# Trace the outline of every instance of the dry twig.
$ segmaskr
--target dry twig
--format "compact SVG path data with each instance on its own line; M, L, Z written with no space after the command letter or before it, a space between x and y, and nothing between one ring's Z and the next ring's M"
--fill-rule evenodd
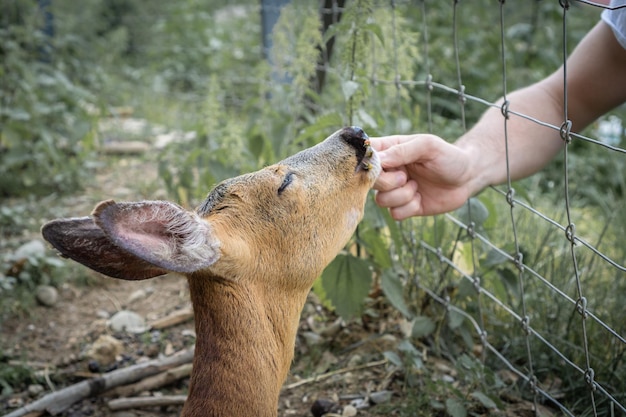
M183 405L187 397L184 395L173 395L171 396L149 397L141 397L123 398L112 400L107 403L108 407L113 411L125 410L130 409L146 407L153 407L175 405Z
M129 385L121 386L106 394L119 397L130 397L144 391L150 391L155 389L172 383L190 375L192 367L192 363L188 363L144 379L136 383Z
M118 386L135 382L162 372L166 370L193 361L194 348L192 348L169 357L158 359L110 372L96 378L83 381L47 395L32 403L20 408L4 417L20 417L34 415L40 415L46 412L55 415L67 410L73 404L85 398L99 394Z
M383 365L387 363L387 359L383 359L383 360L371 362L366 364L349 367L336 370L332 371L312 377L287 385L282 389L289 390L304 385L317 382L339 374L360 370Z

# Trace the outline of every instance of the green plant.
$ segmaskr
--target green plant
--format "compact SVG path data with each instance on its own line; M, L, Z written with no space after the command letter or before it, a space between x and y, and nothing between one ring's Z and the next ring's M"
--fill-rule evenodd
M2 355L0 358L0 378L0 385L1 389L0 393L3 397L11 394L17 390L26 386L27 384L35 381L33 370L26 366L21 364L8 364L9 358Z
M3 81L0 86L0 195L7 196L31 193L44 194L53 190L66 191L76 189L84 176L84 160L86 151L90 148L88 137L91 133L91 119L83 105L92 100L90 93L71 78L71 73L87 70L79 62L70 58L70 51L77 39L50 37L41 32L40 15L35 4L4 0L1 5L3 10L11 10L3 19L7 23L0 28L0 37L4 40L0 46L0 76Z

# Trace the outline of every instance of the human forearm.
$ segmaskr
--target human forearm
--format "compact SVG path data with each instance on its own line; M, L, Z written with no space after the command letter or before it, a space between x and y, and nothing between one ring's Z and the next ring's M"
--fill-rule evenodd
M507 98L509 102L509 117L506 121L506 133L504 116L499 108L490 108L482 117L478 123L458 140L455 144L470 154L471 166L469 170L469 187L475 194L487 186L506 182L508 175L514 180L528 176L540 170L559 152L563 145L558 131L517 115L522 114L559 127L563 119L563 110L556 92L543 82L510 94Z
M600 116L626 100L626 50L617 42L609 27L601 21L581 42L573 52L567 63L567 78L563 67L536 84L508 95L509 107L509 118L506 122L506 135L504 118L500 109L491 107L476 125L457 141L457 145L471 154L470 189L475 193L486 186L505 182L507 178L507 162L511 179L523 178L540 170L562 149L563 145L558 129L541 125L518 115L526 115L559 128L566 118L572 122L571 130L577 133ZM563 86L563 79L567 79L567 116L563 105L565 96Z

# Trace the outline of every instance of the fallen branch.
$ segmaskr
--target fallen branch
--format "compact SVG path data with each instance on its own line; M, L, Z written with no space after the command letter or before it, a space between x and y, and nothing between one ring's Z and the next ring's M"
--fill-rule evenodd
M190 375L192 367L192 363L188 363L144 379L136 383L129 385L121 386L113 390L109 393L106 394L117 397L130 397L144 391L150 391L155 389L172 383Z
M47 395L32 403L20 408L4 417L19 417L46 412L55 415L67 410L73 404L84 399L104 392L118 386L135 382L162 372L166 370L192 361L194 349L192 348L172 356L161 359L157 359L110 372L96 378L83 381Z
M339 374L355 371L369 368L383 365L387 363L387 359L383 359L383 360L372 362L366 364L349 367L340 369L322 374L295 382L291 384L284 386L283 390L289 390L306 384L318 382L320 381Z
M150 323L150 327L157 330L161 330L178 324L183 323L193 318L193 311L191 307L180 309L167 316L156 320Z
M122 398L109 401L107 404L111 411L115 411L146 407L154 407L174 405L183 405L187 397L184 395L174 395L172 396L148 397L144 397Z

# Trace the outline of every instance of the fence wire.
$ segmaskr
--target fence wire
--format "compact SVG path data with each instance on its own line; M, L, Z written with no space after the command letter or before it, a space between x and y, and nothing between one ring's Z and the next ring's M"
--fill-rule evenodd
M418 1L423 16L422 41L426 77L421 80L387 80L375 79L377 83L391 83L399 89L423 87L423 99L427 114L427 132L437 134L432 125L432 94L438 90L458 99L461 129L466 130L465 109L468 102L501 109L506 151L507 180L504 186L491 188L492 192L509 206L510 224L512 242L494 242L476 229L468 202L469 222L450 214L438 217L435 222L445 221L465 230L470 238L472 266L470 274L451 257L444 256L442 247L422 241L421 246L442 264L454 270L474 287L477 294L470 310L464 304L456 305L449 297L443 296L421 279L416 279L416 285L433 300L449 311L462 315L470 322L484 349L483 354L493 355L504 366L526 382L538 416L539 403L548 403L559 408L563 414L573 416L574 412L561 402L547 387L543 387L537 377L533 345L542 344L562 367L571 367L588 386L587 398L580 400L589 404L592 415L598 416L598 398L609 402L610 415L626 414L626 403L622 392L614 392L611 382L597 380L594 368L607 365L593 356L590 346L595 343L617 343L623 351L626 340L618 329L623 317L612 317L604 320L594 313L594 307L602 304L603 300L593 300L586 297L585 285L589 285L579 264L581 246L588 249L603 262L622 272L626 270L621 260L613 259L577 234L569 186L575 179L569 156L572 142L576 140L585 141L618 153L625 153L624 149L571 131L571 122L568 117L567 98L568 15L574 12L569 1L559 1L562 11L561 43L564 72L564 112L562 125L557 126L528 115L510 110L507 87L507 44L505 40L507 25L505 14L507 3L503 0L499 1L499 20L502 97L502 105L466 93L463 83L464 66L460 58L459 27L462 23L464 13L471 14L472 2L453 0L451 6L453 10L451 26L452 46L456 69L456 85L452 86L438 80L437 74L431 73L431 63L438 58L429 56L429 26L428 1ZM557 131L565 143L563 171L564 191L561 199L565 212L565 223L551 218L517 197L510 173L508 123L512 115ZM573 279L576 289L574 296L568 295L568 290L557 288L550 276L544 276L525 262L520 245L518 223L521 211L527 212L539 222L543 222L560 231L569 248ZM576 313L580 343L578 348L582 353L582 361L570 357L565 350L552 341L552 335L544 333L532 323L536 316L527 304L527 285L541 286L569 304ZM498 297L491 288L484 285L477 273L476 255L477 245L489 248L508 260L517 270L518 292L521 303L517 309ZM492 343L485 324L483 306L486 302L507 313L517 325L525 344L526 357L523 363L514 360ZM600 326L605 332L607 340L590 339L588 329L591 324ZM579 1L587 7L607 8L592 2ZM395 12L396 2L391 1L391 7Z

